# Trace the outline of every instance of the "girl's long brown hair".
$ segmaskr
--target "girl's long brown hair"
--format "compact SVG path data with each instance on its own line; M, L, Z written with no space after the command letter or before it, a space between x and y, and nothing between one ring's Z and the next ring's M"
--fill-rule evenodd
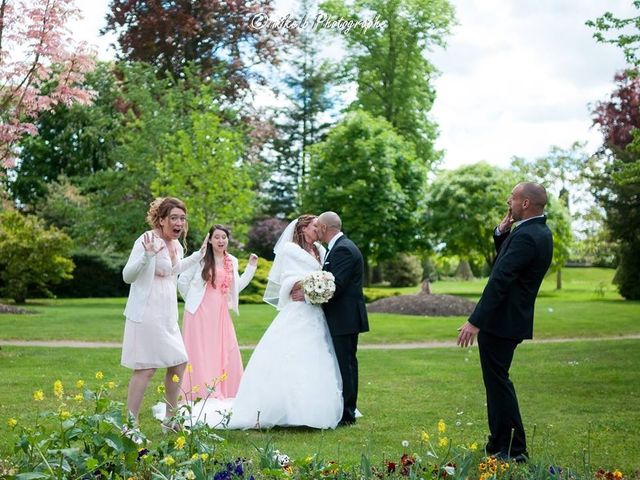
M210 281L212 286L215 288L215 259L213 249L213 245L210 243L214 230L220 230L226 233L228 239L230 239L230 231L227 227L217 224L212 226L209 232L209 241L206 247L206 252L203 259L203 266L201 274L204 281L206 282Z

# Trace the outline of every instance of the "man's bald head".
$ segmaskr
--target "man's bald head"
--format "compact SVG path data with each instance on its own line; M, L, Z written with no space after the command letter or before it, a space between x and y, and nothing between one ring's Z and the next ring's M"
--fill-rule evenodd
M543 212L548 200L546 190L543 185L531 182L524 182L517 185L522 188L522 195L531 202L531 208L540 216Z
M323 242L327 243L337 234L341 231L342 223L340 218L337 213L330 211L326 211L321 214L317 219L317 226L319 231L320 237Z
M318 223L322 224L327 226L327 228L341 230L342 223L340 218L336 212L328 211L321 214L318 218Z

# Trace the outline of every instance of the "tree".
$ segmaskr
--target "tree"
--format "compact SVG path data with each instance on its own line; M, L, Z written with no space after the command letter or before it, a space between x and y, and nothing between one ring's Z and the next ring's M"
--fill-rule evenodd
M84 45L76 45L66 33L66 24L78 15L78 11L73 5L73 0L28 0L19 3L15 0L0 0L0 165L8 169L15 165L16 153L15 144L25 134L36 136L39 131L33 122L43 112L50 110L59 104L69 105L76 102L88 104L93 94L82 86L85 73L92 69L93 61Z
M341 216L345 231L360 248L365 259L365 267L368 273L368 262L391 257L398 252L409 252L423 245L421 218L421 200L425 195L426 171L424 164L416 158L414 146L396 133L391 125L385 120L362 111L356 111L351 113L331 130L326 139L312 148L308 186L303 195L303 209L312 212L334 210Z
M637 253L640 249L640 211L637 206L640 202L640 137L638 130L640 126L640 79L629 72L616 75L616 88L608 100L597 103L593 110L594 124L599 126L604 138L604 146L590 163L590 178L595 197L606 213L607 226L613 239L619 242L619 270L616 276L620 293L627 299L640 299L640 263Z
M640 39L640 33L636 31L634 32L628 27L638 27L640 24L640 16L621 19L616 17L610 12L606 12L595 20L586 21L586 25L594 29L593 37L600 43L607 43L615 45L622 49L628 64L636 66L640 65L640 58L636 53ZM640 0L634 0L633 3L636 9L640 9ZM613 31L621 32L617 36L607 37L608 34Z
M220 81L215 84L222 87L222 93L233 100L248 89L251 75L250 67L260 63L277 63L276 43L287 33L287 29L259 28L259 21L273 14L272 0L258 0L254 2L205 0L178 0L170 2L159 0L111 0L105 31L117 34L122 59L145 62L154 66L159 76L164 77L167 73L178 79L188 65L193 64L202 77L212 77Z
M74 267L73 262L69 259L72 243L69 237L55 228L45 228L41 220L33 216L24 216L16 211L5 211L0 213L0 282L2 286L2 294L11 298L18 304L25 303L29 293L50 294L48 287L70 278Z
M427 198L427 213L423 223L425 229L433 239L433 243L444 245L443 251L451 255L458 255L462 260L472 258L477 255L481 256L489 267L495 259L495 251L491 221L497 225L507 212L507 200L513 187L517 183L516 176L510 171L481 162L451 170L442 171L429 186Z
M375 17L380 23L374 28L353 28L343 33L349 52L346 67L358 85L357 99L351 108L364 110L375 116L382 116L403 136L415 144L418 158L427 166L437 163L442 154L434 149L434 142L437 134L436 124L427 117L435 98L435 91L431 82L438 72L427 58L427 53L434 46L443 46L454 16L453 6L446 0L356 0L353 4L340 0L327 0L321 7L329 14L355 22L370 17Z
M528 162L521 158L513 158L512 166L520 177L543 184L549 193L558 198L564 208L560 208L551 201L547 207L550 213L552 208L555 215L551 214L549 221L550 227L555 224L554 235L554 258L551 266L556 273L556 286L559 291L562 286L562 268L569 259L573 242L571 219L578 221L581 217L580 212L575 206L572 212L571 205L581 205L584 209L591 203L589 199L590 195L584 172L584 166L590 158L584 151L585 143L575 142L567 150L557 146L552 146L548 154L533 161Z
M290 105L278 112L276 124L277 132L272 144L275 154L270 166L271 175L267 185L265 198L266 212L272 215L290 216L300 208L301 194L307 178L309 166L310 147L322 140L331 124L327 117L334 103L329 91L336 74L334 69L328 61L321 61L318 57L317 45L320 39L319 33L303 29L295 40L292 51L289 56L292 71L285 76L284 82L288 92L286 97ZM310 10L309 1L305 0L301 6L301 16Z
M123 98L116 69L111 64L99 63L95 70L86 75L85 86L94 92L94 101L88 105L77 104L69 105L60 104L40 115L35 124L40 134L34 137L26 136L19 143L19 161L14 170L14 175L7 179L9 189L15 202L20 205L22 211L34 211L35 205L41 202L47 192L47 186L61 175L76 183L80 183L82 177L94 175L98 172L116 166L112 153L122 135L125 125L121 102Z
M243 134L222 125L220 116L214 111L200 112L196 110L191 115L191 124L168 135L164 140L167 146L163 155L156 160L155 167L157 174L151 184L151 189L154 195L159 196L164 195L175 196L185 201L189 209L189 223L200 232L205 232L215 223L234 225L234 236L247 233L247 225L253 210L252 202L254 197L253 185L248 166L242 163L243 143ZM207 100L203 104L211 104Z

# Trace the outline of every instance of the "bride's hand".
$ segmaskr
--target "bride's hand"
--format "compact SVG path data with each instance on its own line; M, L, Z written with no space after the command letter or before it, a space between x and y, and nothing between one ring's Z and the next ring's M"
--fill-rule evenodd
M300 282L296 282L293 287L291 291L291 299L294 301L304 301L304 292L302 287L300 284Z
M248 263L253 266L256 266L258 262L258 258L259 258L256 254L252 253L251 252Z

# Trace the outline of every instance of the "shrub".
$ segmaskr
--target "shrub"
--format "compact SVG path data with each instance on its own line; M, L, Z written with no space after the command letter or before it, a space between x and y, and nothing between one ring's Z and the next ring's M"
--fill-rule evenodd
M254 223L249 231L248 236L247 249L255 253L261 257L270 260L274 259L273 247L288 224L288 221L273 217L263 219L259 220Z
M109 254L93 250L79 250L72 253L72 259L76 266L73 274L73 278L63 281L52 290L54 294L60 297L71 298L104 297L120 297L128 295L129 288L122 279L122 270L127 260L127 256L122 254Z
M28 295L35 292L47 295L51 294L49 288L65 279L70 278L74 265L69 257L73 241L65 234L55 227L46 228L42 220L34 216L23 215L15 211L8 210L0 213L0 281L2 293L11 298L17 303L24 303Z
M263 303L263 296L267 283L268 275L272 265L272 262L261 257L258 261L258 266L255 274L250 284L240 293L240 303L247 304L259 304ZM248 254L245 258L239 257L239 270L241 275L246 266L248 259Z
M420 261L416 256L404 253L400 253L391 259L384 261L382 265L384 279L388 282L391 287L407 287L417 285L422 280L422 266Z

